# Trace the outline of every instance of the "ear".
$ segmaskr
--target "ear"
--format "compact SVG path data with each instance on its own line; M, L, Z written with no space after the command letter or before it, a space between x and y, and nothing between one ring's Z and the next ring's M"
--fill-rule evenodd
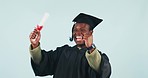
M93 33L93 30L90 30L90 35L94 34Z

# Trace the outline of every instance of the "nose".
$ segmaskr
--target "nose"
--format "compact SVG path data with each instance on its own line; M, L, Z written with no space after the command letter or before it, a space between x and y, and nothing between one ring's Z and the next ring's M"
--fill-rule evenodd
M77 30L74 34L78 36L81 36L82 34L83 33L79 30Z

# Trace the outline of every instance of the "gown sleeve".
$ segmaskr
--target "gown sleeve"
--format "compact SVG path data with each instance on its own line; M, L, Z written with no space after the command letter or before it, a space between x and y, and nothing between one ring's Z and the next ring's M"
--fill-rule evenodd
M56 65L57 65L59 58L63 50L67 45L61 47L59 47L55 50L54 51L52 50L49 51L41 50L41 54L42 56L41 60L39 64L35 63L31 57L31 65L33 70L35 74L35 76L40 76L53 75L56 69Z
M31 44L29 48L29 49L32 60L37 64L40 63L42 57L41 54L41 50L40 45L37 47L33 49L32 48Z
M111 72L111 64L110 64L108 56L104 53L99 52L101 53L101 59L100 68L98 72L100 74L97 76L100 76L96 78L110 78Z
M88 62L90 66L91 67L95 70L97 71L99 69L101 60L101 56L97 49L96 49L90 54L88 53L88 49L85 54L85 55Z
M100 51L101 57L101 61L100 66L98 70L98 71L93 70L90 66L88 70L89 76L91 78L110 78L111 72L111 66L109 60L109 59L105 53L102 54Z

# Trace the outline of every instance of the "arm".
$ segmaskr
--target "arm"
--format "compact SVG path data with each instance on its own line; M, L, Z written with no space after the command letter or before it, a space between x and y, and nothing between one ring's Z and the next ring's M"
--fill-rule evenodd
M29 49L31 56L31 57L36 64L40 64L38 63L40 62L42 57L41 52L40 43L39 43L41 36L40 31L35 28L33 32L31 32L30 37L29 35L31 44Z
M94 75L98 76L95 78L109 78L111 74L111 66L108 58L106 54L103 53L103 54L100 52L96 52L98 51L94 48L90 49L91 45L92 47L93 41L93 36L91 35L89 36L87 36L83 37L85 42L86 47L89 49L89 52L86 52L86 56L85 54L87 60L89 64L91 69L90 68L89 74L90 72L90 77L93 78L94 76ZM92 71L94 70L97 72ZM93 74L94 72L95 74Z
M82 38L84 38L85 44L88 50L87 51L85 54L87 60L91 68L92 68L96 71L98 71L98 70L100 66L101 59L101 55L100 54L96 48L93 43L93 36L92 33L89 37L89 35L86 35Z
M86 58L91 68L92 68L97 71L98 71L98 70L100 66L101 60L101 56L97 49L95 48L89 55L88 50L85 54Z
M37 47L33 49L32 50L32 45L30 45L29 49L31 56L32 60L37 64L39 64L41 60L41 58L42 58L40 45Z

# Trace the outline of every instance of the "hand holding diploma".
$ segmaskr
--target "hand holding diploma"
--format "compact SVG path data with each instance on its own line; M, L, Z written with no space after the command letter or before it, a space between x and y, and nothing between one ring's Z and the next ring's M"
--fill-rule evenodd
M37 47L38 47L41 36L40 32L43 27L44 24L49 15L48 13L45 13L40 23L41 24L38 24L35 28L33 32L32 31L30 35L29 38L30 36L30 41L33 49Z

